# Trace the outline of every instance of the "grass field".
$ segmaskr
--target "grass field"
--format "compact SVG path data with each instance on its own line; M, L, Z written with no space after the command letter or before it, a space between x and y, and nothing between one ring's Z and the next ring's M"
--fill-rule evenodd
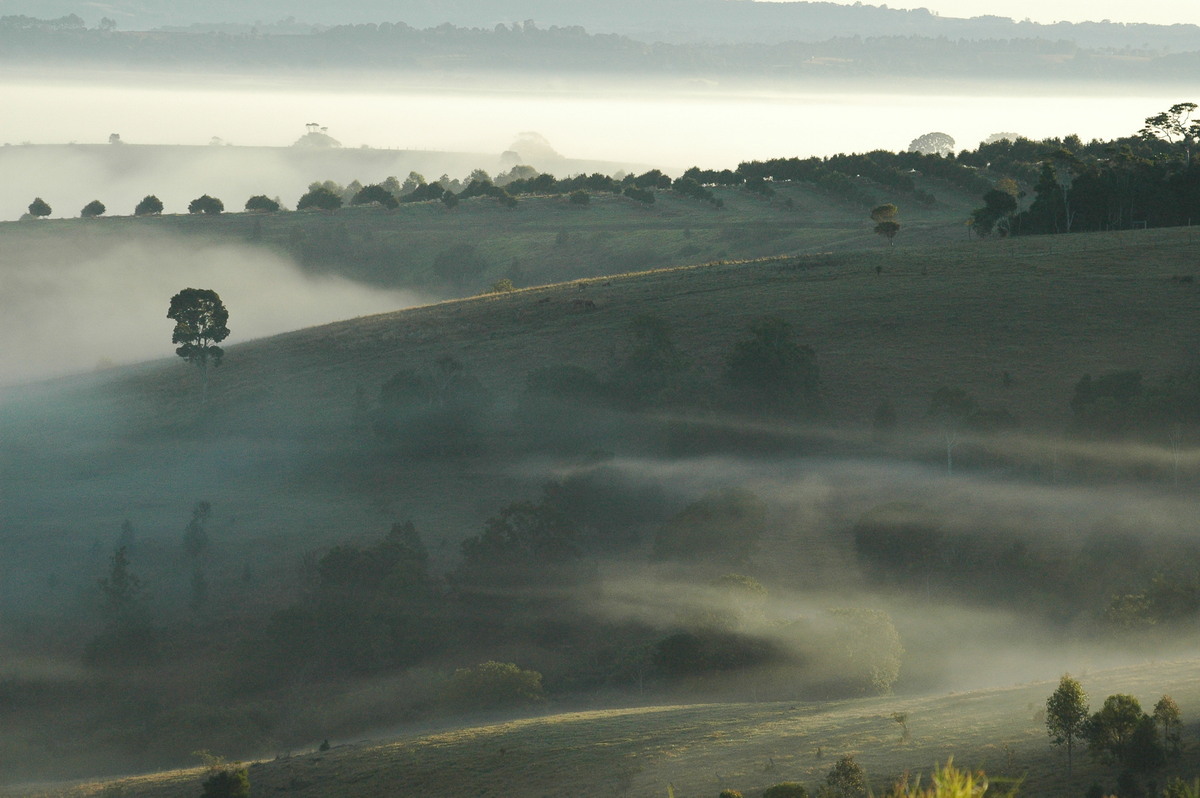
M0 407L0 522L8 555L0 562L0 605L23 620L0 641L17 653L38 624L69 619L54 656L66 663L97 623L89 601L123 519L133 519L161 602L185 605L188 573L179 560L177 541L193 501L211 499L218 512L210 582L230 605L230 622L244 622L284 604L297 588L297 565L305 552L343 540L375 540L396 519L415 518L440 570L454 564L455 545L507 502L533 496L547 478L579 459L521 461L482 454L430 463L399 457L353 427L356 389L371 398L392 374L452 355L488 389L502 412L516 408L529 371L541 365L575 364L606 375L628 345L630 322L643 314L662 318L704 384L718 386L727 352L755 317L780 315L817 354L826 413L817 429L796 429L798 441L833 440L837 453L896 461L914 469L909 481L893 479L879 491L941 493L941 502L967 505L979 498L968 486L936 481L940 442L924 416L933 389L953 384L1016 414L1021 432L985 443L1013 463L1036 461L1037 467L1014 473L1005 489L1021 502L1051 493L1049 460L1115 462L1101 502L1134 525L1164 506L1187 509L1200 472L1193 442L1186 442L1180 485L1171 487L1167 441L1120 448L1063 439L1071 387L1082 374L1137 367L1151 376L1196 365L1200 296L1192 281L1198 232L1186 229L985 241L957 240L946 220L943 243L884 245L859 228L857 247L633 272L446 302L310 328L230 347L203 408L197 403L198 375L176 358L5 389ZM665 795L668 782L687 795L715 794L724 785L750 791L790 777L813 782L841 753L854 753L879 777L956 755L959 761L1006 775L1030 772L1028 794L1052 794L1060 783L1034 715L1052 685L930 699L900 698L823 705L726 705L559 716L381 744L359 744L259 765L252 770L256 793L384 795L401 783L434 795L513 794L514 778L536 795ZM1194 662L1104 675L1088 686L1095 704L1108 692L1133 691L1146 701L1171 691L1188 717L1199 708ZM821 553L785 528L753 565L777 580L811 572L846 552ZM852 519L881 499L855 473L818 477L817 493L847 502L821 521ZM869 447L870 414L884 397L897 407L902 445L883 451ZM200 776L192 772L124 786L127 795L192 794ZM729 462L694 459L671 464L694 481L742 479ZM21 759L46 730L9 725L3 759ZM1151 498L1121 492L1132 450L1150 464L1138 476ZM69 695L82 678L73 663L65 676L49 675L48 695ZM891 712L909 711L915 743L901 747ZM244 218L207 219L154 219L163 225L242 224ZM189 673L171 674L172 699L189 696ZM240 588L246 563L254 563L259 592ZM764 484L792 478L766 461ZM222 667L231 653L216 649L207 663ZM495 435L515 434L512 419L498 422ZM86 725L63 709L62 728ZM69 794L101 794L102 784Z
M714 796L723 789L739 789L748 797L780 781L800 781L814 791L838 757L852 755L865 769L877 792L905 771L921 774L953 757L958 765L986 771L991 779L1023 779L1020 795L1076 795L1094 781L1112 788L1116 774L1077 751L1074 786L1067 787L1064 752L1049 745L1041 710L1057 682L1046 681L999 689L921 697L887 697L824 703L704 704L571 712L431 731L396 732L364 740L337 741L329 751L294 751L249 765L253 794L369 798L399 795L458 796L667 796L669 784L680 798ZM1131 693L1149 707L1164 693L1174 696L1187 723L1184 759L1159 779L1174 773L1189 777L1200 769L1200 744L1195 737L1200 699L1197 661L1176 661L1078 675L1095 707L1110 693ZM69 785L13 787L0 791L5 796L180 798L196 795L205 770L193 769ZM907 713L911 739L904 741L893 713Z

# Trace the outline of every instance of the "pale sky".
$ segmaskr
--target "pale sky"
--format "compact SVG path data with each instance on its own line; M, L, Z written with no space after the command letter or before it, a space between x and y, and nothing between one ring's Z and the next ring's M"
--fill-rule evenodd
M1200 25L1200 0L1143 0L1137 3L1126 0L1005 0L1001 3L989 0L863 0L872 5L886 4L894 8L915 8L924 7L942 16L965 17L993 14L1020 20L1028 18L1036 22L1050 23L1058 21L1110 20L1114 22L1144 22L1160 24L1190 23ZM834 0L849 5L849 0Z

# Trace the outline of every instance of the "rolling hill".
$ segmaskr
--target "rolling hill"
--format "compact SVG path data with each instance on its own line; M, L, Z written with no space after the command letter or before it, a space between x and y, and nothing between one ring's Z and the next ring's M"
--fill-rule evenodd
M658 706L570 712L342 742L323 752L312 748L249 764L252 793L380 798L401 792L435 796L644 796L714 796L723 789L736 789L749 796L782 781L800 781L814 791L837 758L851 754L864 767L877 794L906 772L927 778L932 767L952 759L958 766L984 770L995 784L1018 780L1020 795L1051 796L1077 794L1065 778L1065 754L1049 746L1042 713L1055 682L1043 681L1005 688L919 697L887 697L818 704L784 702ZM1132 693L1147 707L1165 693L1175 698L1188 722L1187 754L1170 772L1190 777L1200 765L1196 749L1194 713L1200 702L1195 660L1098 671L1080 676L1095 706L1105 694ZM119 779L0 789L0 795L75 798L120 795L130 798L182 798L195 795L206 774L202 767ZM1115 784L1115 772L1081 755L1076 758L1076 784ZM912 738L904 741L894 713L907 713Z

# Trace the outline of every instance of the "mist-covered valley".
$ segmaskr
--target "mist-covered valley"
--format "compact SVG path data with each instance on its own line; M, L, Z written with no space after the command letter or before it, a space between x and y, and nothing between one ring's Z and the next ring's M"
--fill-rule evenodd
M1029 795L1077 795L1090 783L1130 798L1200 772L1196 488L1200 481L1200 296L1195 291L1196 137L1187 96L1192 26L1034 26L1079 36L1050 43L994 18L749 52L756 19L717 42L682 24L661 42L526 23L470 28L288 22L189 28L168 9L110 3L121 24L0 18L0 89L7 113L0 139L0 575L0 795L190 795L241 772L264 795L479 794L700 795L804 780L816 793L839 756L864 763L873 794L906 795L892 781L952 756ZM1073 765L1047 737L1046 698L1065 672L1093 690L1177 699L1185 725L1156 731L1145 758L1077 739ZM812 4L835 33L844 13L923 26L928 13ZM180 29L125 36L135 12ZM110 782L111 777L202 764L205 768ZM426 15L480 11L409 4ZM1179 81L1151 79L1177 62ZM629 62L592 69L623 50Z

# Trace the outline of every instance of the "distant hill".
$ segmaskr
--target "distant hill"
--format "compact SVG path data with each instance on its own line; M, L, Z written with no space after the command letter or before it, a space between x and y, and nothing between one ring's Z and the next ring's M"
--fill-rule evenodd
M705 80L749 79L785 83L863 79L972 80L1078 80L1181 85L1200 76L1200 27L1115 26L1107 23L1060 27L993 19L964 21L962 30L929 15L921 25L904 16L876 26L869 14L911 15L917 12L834 6L830 14L863 17L829 25L821 23L822 10L790 9L791 3L736 3L749 20L762 17L743 39L708 35L680 42L654 31L608 32L602 21L564 18L561 24L533 21L479 25L398 21L306 27L289 22L261 28L247 24L196 25L142 33L87 26L76 16L47 21L0 17L0 62L24 69L204 70L329 73L347 69L437 76L518 73ZM722 4L711 17L736 31L741 19ZM796 19L772 15L795 11Z
M92 25L105 16L115 21L119 30L146 30L158 27L221 23L268 26L282 20L325 26L359 23L403 22L419 28L448 24L488 28L531 20L541 26L582 26L595 33L618 33L649 42L748 42L817 41L838 37L918 36L975 39L1041 38L1050 40L1067 39L1083 47L1137 47L1179 52L1200 49L1200 27L1193 25L1168 26L1098 22L1040 24L991 15L965 19L936 16L925 9L905 10L865 4L844 5L826 2L738 2L734 0L618 0L601 4L578 0L363 0L334 4L304 0L262 0L252 3L218 0L202 4L184 5L166 0L115 0L101 5L80 0L0 0L0 14L46 17L76 14Z

